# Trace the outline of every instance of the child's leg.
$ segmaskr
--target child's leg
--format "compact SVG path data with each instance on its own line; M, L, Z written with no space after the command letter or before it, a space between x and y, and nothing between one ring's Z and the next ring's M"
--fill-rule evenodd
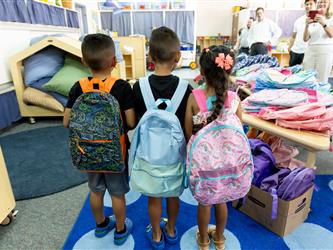
M106 185L104 175L103 173L88 173L88 183L90 190L90 206L94 216L96 224L95 232L95 236L99 238L103 237L109 233L115 226L115 221L110 219L109 217L105 218L104 213L104 196L106 189Z
M198 210L197 217L198 225L200 236L200 242L205 243L209 242L208 229L208 227L210 219L210 213L211 207L207 205L198 204Z
M168 221L166 225L166 228L167 232L170 236L174 236L175 234L174 230L176 225L176 221L178 216L179 208L179 198L177 197L169 197L171 198L167 198L167 207Z
M118 232L124 230L124 226L126 215L126 204L125 195L116 196L112 195L111 198L112 202L112 206L113 210L116 220L116 228Z
M223 204L219 204L215 205L215 211L216 229L215 240L220 241L218 240L223 240L224 238L223 236L227 221L228 211L226 203L221 203Z
M104 174L105 180L107 187L107 189L111 197L112 202L112 206L114 215L109 218L114 222L116 229L114 235L114 244L119 246L125 243L131 233L133 229L133 225L132 221L128 218L126 218L126 205L125 194L129 191L128 176L125 170L124 172L116 174Z
M105 218L104 213L104 207L103 202L104 192L95 192L91 191L90 194L90 206L92 211L97 225L98 225L104 222Z
M159 242L161 239L162 232L160 226L160 221L162 214L162 198L148 197L148 209L150 220L151 226L152 224L153 237L153 241Z

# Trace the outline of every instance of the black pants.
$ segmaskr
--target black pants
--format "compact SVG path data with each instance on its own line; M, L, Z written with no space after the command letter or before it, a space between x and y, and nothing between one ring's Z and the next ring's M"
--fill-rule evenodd
M243 47L239 49L239 54L244 53L248 55L249 54L249 50L251 50L247 47L248 48Z
M250 54L252 56L259 55L259 54L263 55L268 54L268 50L264 43L258 43L260 42L256 43L255 43L251 45Z
M301 64L303 63L304 53L302 54L295 53L291 51L290 52L290 56L289 65L290 67L296 65Z

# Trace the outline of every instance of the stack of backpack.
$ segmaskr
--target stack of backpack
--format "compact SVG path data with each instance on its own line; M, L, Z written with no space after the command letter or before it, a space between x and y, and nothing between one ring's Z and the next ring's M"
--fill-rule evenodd
M250 143L254 164L254 175L252 184L267 192L271 193L273 198L272 215L272 219L275 219L277 215L277 204L278 198L289 201L294 199L305 193L308 189L314 185L315 173L313 168L298 167L292 170L285 168L277 168L274 156L269 145L258 139L250 139Z

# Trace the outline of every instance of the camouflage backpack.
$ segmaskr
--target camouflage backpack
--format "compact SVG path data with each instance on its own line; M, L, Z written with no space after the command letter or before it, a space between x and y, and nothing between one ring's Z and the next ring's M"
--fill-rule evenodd
M82 89L83 93L76 101L71 111L69 127L70 131L69 142L70 150L73 164L78 170L86 172L109 172L118 173L123 171L125 167L124 161L126 149L125 140L125 134L119 104L115 97L110 94L110 91L117 79L109 77L104 82L96 78L89 79L85 78L81 79L79 83Z

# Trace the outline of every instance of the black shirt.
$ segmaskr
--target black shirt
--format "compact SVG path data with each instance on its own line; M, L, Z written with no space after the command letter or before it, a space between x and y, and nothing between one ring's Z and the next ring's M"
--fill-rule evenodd
M110 92L117 100L120 106L122 117L124 121L124 127L127 128L126 123L124 111L134 107L134 100L132 88L128 82L121 79L118 79L114 84ZM71 89L69 93L68 101L66 107L67 108L71 109L77 99L83 92L79 82L76 82ZM89 81L93 78L89 77Z
M152 92L154 96L155 100L162 98L171 99L179 83L179 78L173 75L163 76L151 75L148 79ZM139 121L143 115L146 111L146 107L143 98L139 84L139 82L136 82L133 88L135 104L135 111ZM192 92L192 88L189 84L181 103L176 112L176 116L177 116L180 122L182 127L184 128L184 124L187 101L189 97ZM165 103L159 106L160 109L166 109Z

